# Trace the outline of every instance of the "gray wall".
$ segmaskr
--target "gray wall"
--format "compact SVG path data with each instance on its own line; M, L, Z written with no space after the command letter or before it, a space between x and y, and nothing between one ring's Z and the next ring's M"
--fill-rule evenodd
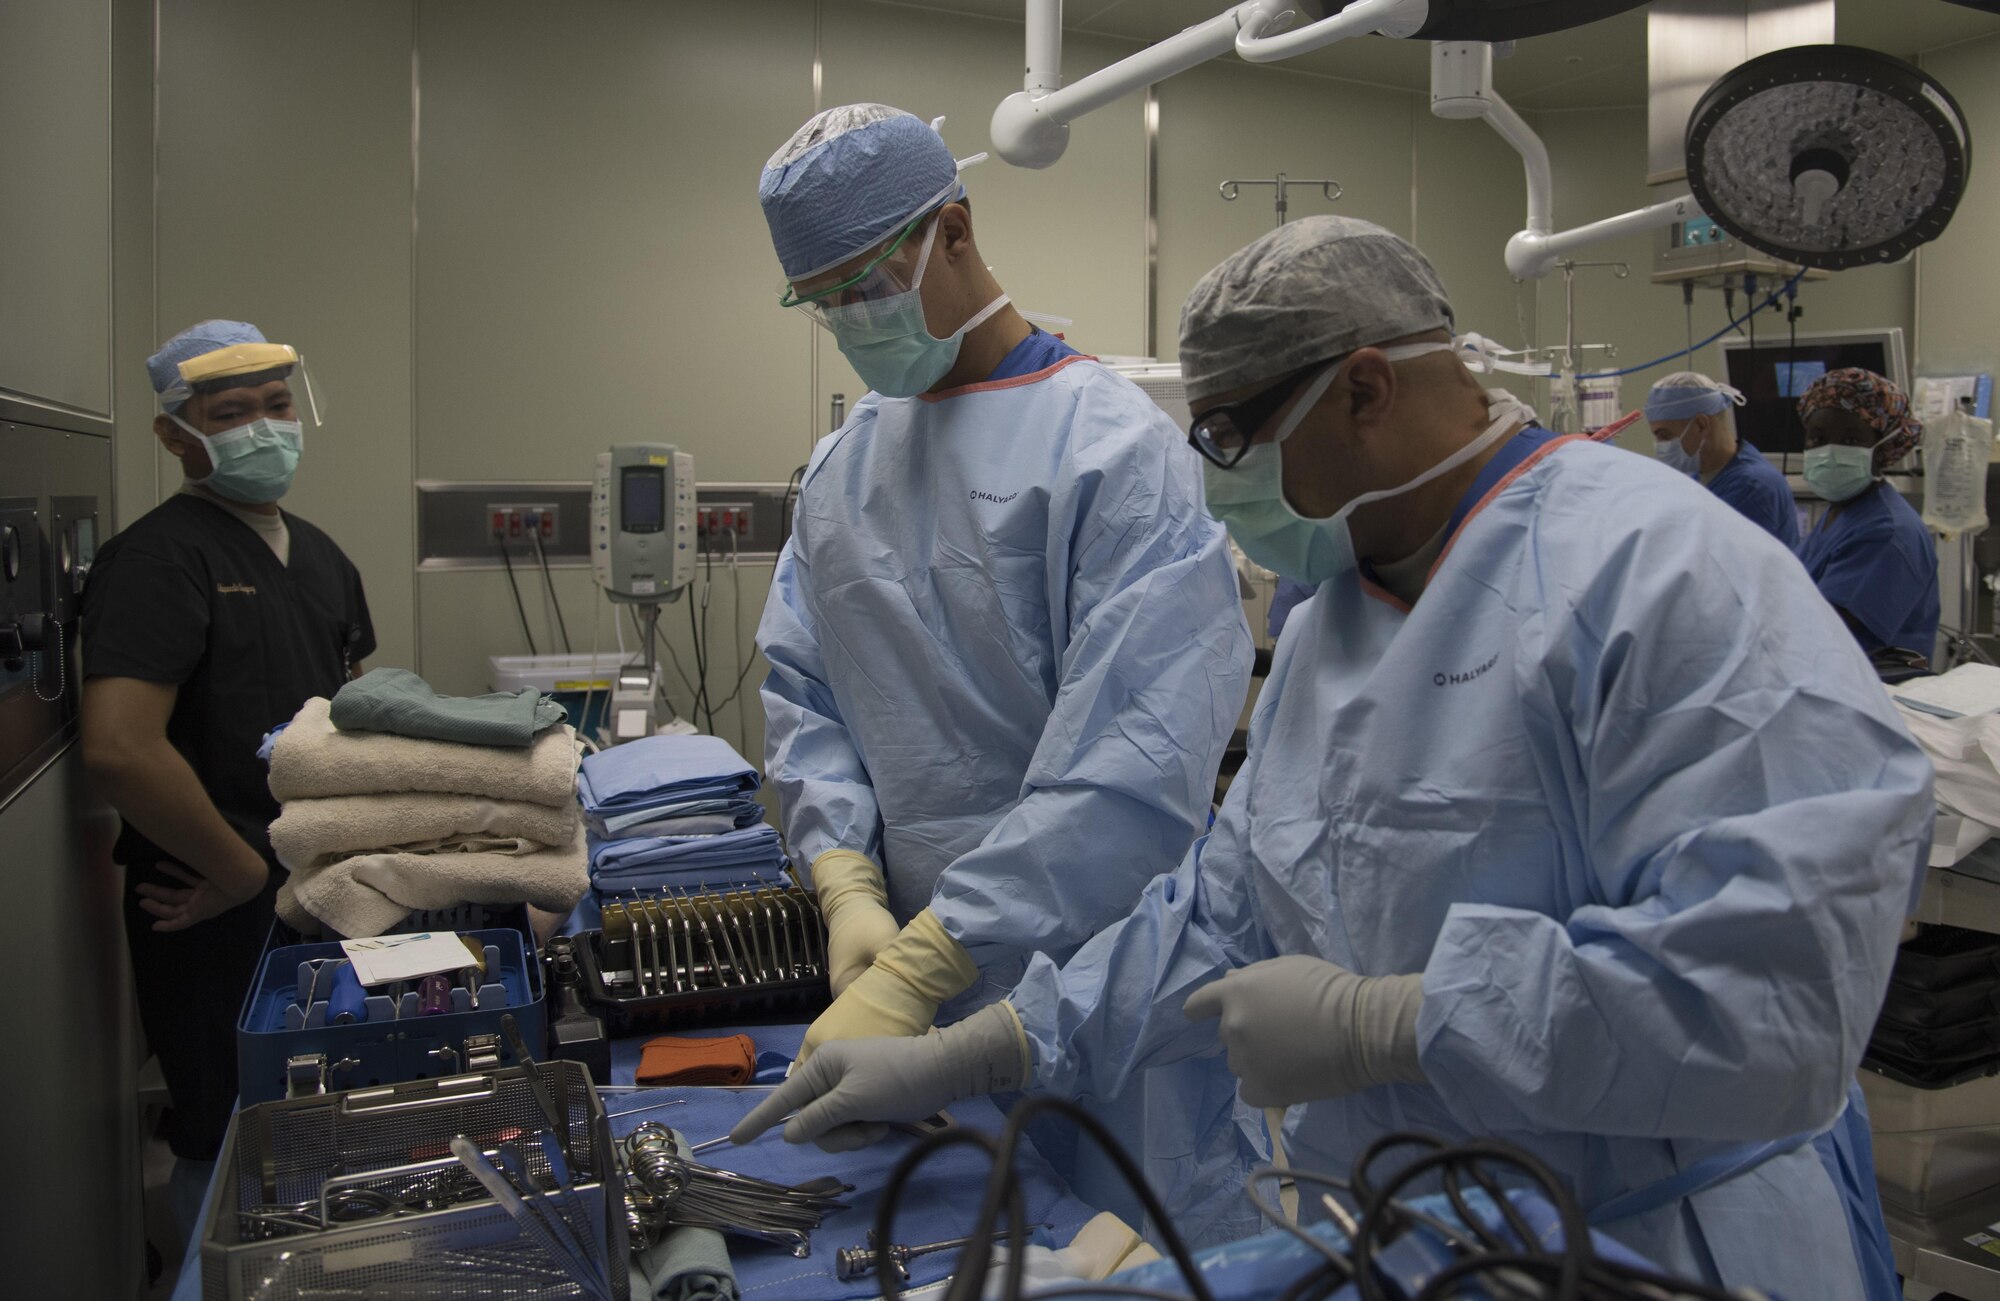
M947 120L944 135L961 157L984 149L992 106L1019 83L1019 24L858 0L751 0L711 7L638 0L357 0L338 6L273 6L248 0L185 0L163 10L159 333L208 313L242 314L305 349L332 402L328 429L313 440L295 503L346 546L366 575L386 663L414 664L446 691L482 688L487 655L525 651L503 575L413 572L413 478L580 478L607 443L658 436L692 449L704 480L783 481L826 427L828 396L862 389L826 336L774 304L778 275L753 195L757 169L813 109L813 51L819 51L824 105L876 98ZM1267 191L1225 204L1215 189L1227 177L1330 175L1347 188L1338 204L1296 192L1292 213L1347 212L1414 236L1440 267L1465 327L1517 343L1561 338L1561 281L1516 286L1499 258L1525 207L1519 161L1484 124L1434 120L1422 95L1225 59L1160 84L1158 283L1150 304L1143 241L1146 165L1143 97L1132 96L1076 123L1066 159L1040 173L990 161L967 172L983 252L1023 308L1072 318L1071 341L1102 355L1143 352L1151 319L1160 355L1172 357L1180 302L1198 275L1272 224ZM1996 274L1974 250L1982 194L1927 259L1921 323L1914 264L1849 274L1805 289L1806 329L1915 324L1933 350L1978 333ZM1579 223L1645 204L1643 109L1536 114L1555 159L1559 221ZM1679 290L1648 285L1650 235L1591 251L1632 262L1630 281L1587 272L1576 289L1580 337L1617 342L1628 366L1683 344ZM770 566L748 563L717 583L710 607L713 695L726 696L740 669L729 635L749 646ZM1976 74L1998 57L1991 42L1932 56L1977 120L2000 130L2000 108ZM589 649L594 593L582 571L555 574L575 650ZM1078 75L1137 48L1104 37L1066 40L1066 73ZM762 748L754 706L718 728L754 755ZM664 626L692 671L686 613L670 606ZM1722 324L1721 300L1711 292L1697 301L1699 334ZM547 650L545 597L523 584L538 639ZM1636 406L1655 372L1625 381L1625 403ZM600 607L596 644L614 644L613 622Z
M1969 120L1974 140L1975 163L1964 202L1944 236L1917 252L1917 316L1916 365L1937 374L2000 371L2000 328L1996 328L1996 307L2000 307L2000 260L1993 255L1992 236L2000 227L2000 168L1992 165L2000 131L2000 38L1988 37L1925 56L1921 65L1949 88Z
M108 0L12 0L0 10L0 165L9 198L0 204L0 391L101 420L111 416L111 9Z
M148 0L9 0L0 11L0 341L0 497L39 497L45 542L54 537L52 496L94 495L109 523L113 486L114 426L132 396L122 377L145 355L152 332L150 212L152 3ZM8 1039L23 1049L0 1079L0 1106L16 1120L7 1129L10 1158L35 1175L0 1209L0 1255L7 1259L10 1296L136 1296L143 1278L140 1130L135 1084L140 1048L122 929L122 872L108 860L116 819L87 793L75 740L77 658L72 618L64 688L54 708L36 705L23 674L0 674L8 767L0 794L0 839L9 876L9 944L0 965ZM44 689L55 675L41 663Z

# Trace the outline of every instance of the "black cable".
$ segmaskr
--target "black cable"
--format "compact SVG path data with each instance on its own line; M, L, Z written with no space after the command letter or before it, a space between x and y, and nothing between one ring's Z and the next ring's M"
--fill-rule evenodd
M1756 298L1756 277L1751 273L1746 272L1744 278L1746 299L1752 305L1747 313L1748 341L1750 349L1754 352L1756 345L1755 322L1754 317L1758 308Z
M1352 1275L1343 1272L1330 1261L1318 1263L1315 1268L1292 1283L1280 1296L1279 1301L1321 1301L1332 1294L1333 1290L1346 1284Z
M527 640L530 656L538 654L525 612L525 608L511 562L511 558L506 544L503 539L498 545L507 574L524 635Z
M1191 1301L1185 1291L1167 1291L1162 1287L1139 1287L1133 1283L1065 1283L1060 1287L1046 1287L1022 1297L1022 1301L1056 1301L1056 1297L1145 1297L1150 1301Z
M894 1216L907 1182L921 1164L945 1147L963 1145L977 1146L988 1153L996 1173L1002 1170L1000 1143L982 1132L956 1126L929 1133L898 1161L882 1188L875 1219L875 1242L884 1245L895 1242ZM876 1258L876 1271L883 1301L897 1301L903 1294L902 1281L894 1261L885 1251ZM1014 1229L1020 1230L1026 1220L1019 1188L1014 1186L1009 1197L1009 1210ZM958 1274L953 1275L955 1291ZM984 1257L990 1259L990 1249Z
M556 619L566 655L573 652L566 625L554 587L546 556L538 532L532 532L531 536L540 566L545 585Z
M636 636L640 643L639 653L643 658L648 650L655 648L664 649L685 689L693 695L695 689L670 642L659 630L660 621L657 617L657 606L652 607L656 615L652 622L652 635L649 643L646 627L640 621L636 606L629 607Z
M798 496L802 491L802 481L808 467L802 464L794 470L788 479L781 507L781 528L778 543L779 552L783 551L791 537L795 505Z
M703 548L704 568L704 578L700 606L700 659L702 666L703 697L707 728L710 735L715 734L713 697L708 684L708 674L712 659L710 652L708 616L713 587L713 568L714 550L711 546Z
M1073 1121L1110 1159L1125 1183L1140 1200L1197 1301L1215 1301L1169 1215L1127 1151L1099 1120L1066 1099L1042 1095L1027 1097L1010 1111L1001 1139L1002 1161L989 1183L987 1201L975 1223L973 1241L966 1250L986 1243L988 1256L998 1212L998 1193L1014 1179L1013 1156L1028 1122L1042 1112L1055 1112ZM1026 1261L1018 1248L1009 1251L1007 1285L1001 1296L1008 1301L1021 1299ZM979 1278L967 1295L977 1298L983 1285L984 1266L974 1261ZM963 1272L968 1258L962 1253L959 1264Z
M692 720L699 724L705 713L712 720L713 711L708 704L708 668L705 655L705 643L697 617L694 598L690 595L687 605L690 622L690 629L698 681L695 699L691 707L694 712ZM712 721L708 727L709 734L713 734ZM698 548L706 546L698 539Z

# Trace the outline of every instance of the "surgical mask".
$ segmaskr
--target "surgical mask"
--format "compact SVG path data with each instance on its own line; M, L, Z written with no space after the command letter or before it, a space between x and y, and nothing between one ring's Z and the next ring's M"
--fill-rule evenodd
M1681 436L1656 440L1654 451L1656 459L1670 468L1686 475L1698 476L1701 470L1700 451L1690 452L1683 447Z
M965 335L1010 302L1008 294L999 296L944 339L929 333L920 290L939 224L933 221L909 290L884 298L822 308L821 317L835 336L838 347L865 385L887 397L912 397L927 391L953 369Z
M289 490L302 454L303 430L302 422L261 419L210 436L195 429L175 413L168 417L202 444L212 468L208 477L191 481L231 500L246 504L266 504L280 500Z
M1809 449L1804 454L1803 476L1808 486L1825 501L1836 503L1848 501L1863 492L1874 480L1873 468L1874 452L1887 438L1867 447L1832 444Z
M1331 385L1343 363L1332 366L1303 393L1269 443L1253 444L1241 461L1227 470L1205 461L1204 476L1208 508L1252 561L1285 577L1316 585L1357 568L1358 563L1346 517L1362 505L1406 493L1470 460L1489 447L1523 419L1525 412L1506 390L1487 390L1491 423L1480 436L1399 487L1362 493L1325 520L1300 516L1283 497L1282 445ZM1400 345L1380 350L1393 362L1453 348L1450 343Z

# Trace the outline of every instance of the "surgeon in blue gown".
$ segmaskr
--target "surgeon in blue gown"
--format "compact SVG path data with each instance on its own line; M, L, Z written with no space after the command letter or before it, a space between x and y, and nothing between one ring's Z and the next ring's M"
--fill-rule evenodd
M1688 371L1668 375L1651 386L1643 410L1655 438L1654 457L1671 468L1695 478L1728 505L1788 547L1797 550L1800 535L1797 503L1783 473L1737 430L1732 408L1744 404L1741 392L1698 372Z
M1933 654L1941 615L1935 542L1918 512L1883 478L1886 468L1903 459L1920 441L1922 426L1910 413L1907 397L1893 381L1863 369L1849 367L1822 375L1799 401L1799 412L1805 428L1805 477L1809 487L1831 504L1816 528L1804 538L1798 552L1811 578L1866 652L1875 657L1901 652L1923 664Z
M986 267L954 158L932 124L879 104L832 108L810 120L763 170L759 196L785 276L784 298L824 326L871 391L813 452L757 637L768 663L766 757L792 853L809 866L827 917L835 1003L808 1031L805 1054L854 1036L918 1035L1006 994L1036 953L1062 958L1131 911L1149 880L1174 868L1208 820L1217 771L1246 696L1252 649L1222 528L1202 511L1200 460L1160 409L1134 385L1024 321ZM1225 1187L1262 1154L1262 1127L1219 1062L1191 1062L1103 1098L1103 1116L1147 1160L1171 1207L1205 1238L1238 1236L1255 1218ZM1140 1223L1139 1205L1065 1127L1039 1137L1079 1193Z
M1271 232L1205 276L1185 306L1180 344L1212 508L1258 563L1321 587L1288 624L1251 728L1250 753L1211 832L1133 913L1062 963L1038 956L1010 997L929 1038L829 1045L734 1132L745 1140L800 1107L786 1138L842 1147L970 1091L1029 1083L1059 1093L1114 1093L1151 1066L1224 1052L1248 1103L1282 1107L1292 1163L1342 1173L1369 1142L1395 1130L1505 1138L1534 1152L1565 1178L1598 1227L1674 1273L1828 1301L1894 1294L1850 1095L1930 838L1931 774L1858 649L1785 548L1686 477L1617 449L1535 427L1504 392L1485 390L1449 347L1454 316L1432 267L1401 237L1359 220L1315 216ZM1822 1156L1821 1133L1839 1133L1846 1163Z

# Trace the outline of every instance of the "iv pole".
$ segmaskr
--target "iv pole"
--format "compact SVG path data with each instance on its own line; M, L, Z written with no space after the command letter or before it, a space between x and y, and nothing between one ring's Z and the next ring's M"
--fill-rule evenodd
M1278 172L1273 180L1224 180L1218 190L1225 201L1234 201L1240 196L1240 186L1270 186L1274 188L1274 206L1277 226L1283 226L1288 218L1288 189L1293 186L1317 186L1328 201L1337 201L1345 191L1339 182L1328 179L1292 179L1282 172Z

